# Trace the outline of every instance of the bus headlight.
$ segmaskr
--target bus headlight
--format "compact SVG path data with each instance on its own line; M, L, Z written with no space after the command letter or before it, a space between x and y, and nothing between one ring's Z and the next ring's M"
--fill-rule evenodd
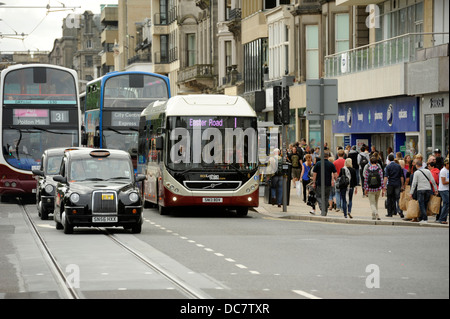
M130 194L129 195L129 200L134 203L135 201L136 203L139 199L139 195L136 193L132 193Z
M70 200L73 204L77 204L79 202L80 198L79 194L75 193L74 193L70 195Z

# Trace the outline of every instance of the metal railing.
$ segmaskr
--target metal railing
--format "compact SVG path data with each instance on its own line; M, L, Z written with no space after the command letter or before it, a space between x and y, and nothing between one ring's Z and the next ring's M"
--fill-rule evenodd
M182 82L199 78L212 78L214 77L213 70L213 65L207 64L198 64L193 66L184 68L180 70L178 76L178 82Z
M136 55L128 59L128 63L129 65L135 63L151 63L152 61L152 57L151 52L147 52L147 53L136 54Z
M176 47L164 52L155 52L154 55L154 63L157 64L168 64L178 60L178 48Z
M324 61L325 77L333 77L382 67L400 63L411 62L416 59L416 54L418 50L424 49L424 42L430 42L434 45L438 36L442 37L442 44L448 43L448 37L449 33L409 33L403 35L384 40L349 50L326 56Z

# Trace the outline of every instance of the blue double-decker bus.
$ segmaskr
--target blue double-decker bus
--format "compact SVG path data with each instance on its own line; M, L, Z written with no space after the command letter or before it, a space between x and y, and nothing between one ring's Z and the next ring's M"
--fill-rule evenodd
M124 150L129 152L132 158L135 169L137 164L138 134L140 114L150 104L156 101L164 101L170 98L170 83L168 77L153 73L134 71L125 71L123 72L112 72L92 81L87 84L84 100L83 114L82 137L82 145L95 148L104 148Z

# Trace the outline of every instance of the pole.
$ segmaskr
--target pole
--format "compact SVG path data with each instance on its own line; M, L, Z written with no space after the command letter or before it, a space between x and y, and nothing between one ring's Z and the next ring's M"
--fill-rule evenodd
M322 77L320 80L320 115L321 137L321 191L321 199L322 203L321 214L322 216L326 216L325 209L325 205L327 205L325 197L325 160L324 155L325 153L324 148L325 140L324 133L325 135L324 124L325 113L324 96L324 80Z
M282 133L283 161L283 172L284 170L283 177L283 212L287 212L287 190L288 192L287 185L288 178L287 174L288 170L285 169L285 165L287 165L287 153L286 155L287 145L286 141L287 137L287 125L283 124L282 127Z

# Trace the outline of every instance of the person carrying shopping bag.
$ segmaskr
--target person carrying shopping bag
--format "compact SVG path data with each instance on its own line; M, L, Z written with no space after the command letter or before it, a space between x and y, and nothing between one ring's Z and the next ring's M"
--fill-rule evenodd
M411 186L410 197L413 198L414 191L417 191L417 199L419 203L420 210L420 214L419 219L420 223L428 223L427 208L430 198L433 193L436 195L438 194L438 188L432 175L430 171L426 169L422 169L423 163L419 159L416 163L417 170L414 174L413 182Z

